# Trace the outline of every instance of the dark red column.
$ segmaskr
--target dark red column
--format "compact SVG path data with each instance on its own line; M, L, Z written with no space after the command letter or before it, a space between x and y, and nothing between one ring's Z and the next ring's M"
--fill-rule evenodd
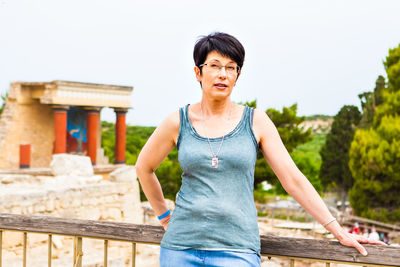
M55 141L54 144L54 154L62 153L66 153L67 139L67 113L68 107L66 106L53 106L54 116Z
M96 165L97 152L98 142L98 124L99 120L100 110L99 108L86 108L87 116L86 114L87 124L87 156L89 156L93 165Z
M19 165L21 169L24 168L29 168L30 166L30 144L20 144L19 150L20 158L20 163Z
M115 164L124 164L125 162L126 140L126 117L127 109L115 109L116 115L115 137Z

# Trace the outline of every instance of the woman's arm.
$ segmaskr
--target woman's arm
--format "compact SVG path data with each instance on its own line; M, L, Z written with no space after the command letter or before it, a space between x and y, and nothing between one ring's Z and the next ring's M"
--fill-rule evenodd
M365 248L359 244L359 242L379 244L376 242L371 242L364 237L352 235L346 232L339 224L334 218L321 198L312 185L297 167L291 158L284 145L274 124L265 113L259 110L255 110L254 115L253 128L261 149L265 158L286 191L308 212L322 225L329 223L324 227L336 237L341 244L354 247L363 255L367 255Z
M164 214L168 210L160 184L155 174L155 171L168 154L174 148L179 132L179 112L175 112L167 117L155 130L142 149L138 157L136 165L136 172L144 193L145 194L157 216ZM171 214L160 221L166 231Z

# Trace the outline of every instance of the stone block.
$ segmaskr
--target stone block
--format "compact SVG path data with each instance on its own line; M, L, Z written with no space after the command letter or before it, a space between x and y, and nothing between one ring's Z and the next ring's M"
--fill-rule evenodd
M22 214L22 208L19 206L15 206L11 208L11 213L14 214Z
M140 201L138 201L138 199L137 195L133 194L127 194L122 198L123 200L121 204L122 206L123 216L124 222L126 222L138 224L142 224L144 223L144 219Z
M101 218L108 220L118 221L122 221L122 213L120 209L116 208L111 208L111 207L109 208L105 208L102 213Z
M82 209L80 219L95 220L99 220L101 216L100 209L97 207L84 207L86 208Z
M136 171L134 166L123 166L113 171L109 176L109 181L114 182L132 182L136 180L137 178Z
M38 181L35 177L31 175L17 174L0 174L0 183L4 184L23 183L29 183L38 182Z
M94 175L93 168L89 157L83 156L74 155L66 154L55 154L50 165L52 172L55 176L77 176L90 177Z
M71 202L71 206L74 207L80 207L82 203L81 204L81 200L80 197L73 197Z
M40 204L36 204L34 207L34 211L35 213L44 212L46 209L45 205L38 203Z
M48 199L46 202L46 211L53 211L55 208L55 203L54 199Z

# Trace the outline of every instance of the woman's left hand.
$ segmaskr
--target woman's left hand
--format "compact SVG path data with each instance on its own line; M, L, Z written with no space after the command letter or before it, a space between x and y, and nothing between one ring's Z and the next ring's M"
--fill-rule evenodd
M342 245L356 248L363 256L367 256L368 254L367 250L360 243L372 244L381 245L387 245L383 242L369 239L361 235L352 234L347 232L343 229L339 235L337 237L338 240Z
M169 215L161 220L160 221L160 222L166 232L171 216L171 214L169 214Z

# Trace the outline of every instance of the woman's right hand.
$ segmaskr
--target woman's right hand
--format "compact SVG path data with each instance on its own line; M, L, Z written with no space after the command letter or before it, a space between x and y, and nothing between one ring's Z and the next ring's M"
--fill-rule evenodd
M170 220L171 216L171 214L168 215L168 216L160 220L160 222L166 232L168 225L168 224Z

